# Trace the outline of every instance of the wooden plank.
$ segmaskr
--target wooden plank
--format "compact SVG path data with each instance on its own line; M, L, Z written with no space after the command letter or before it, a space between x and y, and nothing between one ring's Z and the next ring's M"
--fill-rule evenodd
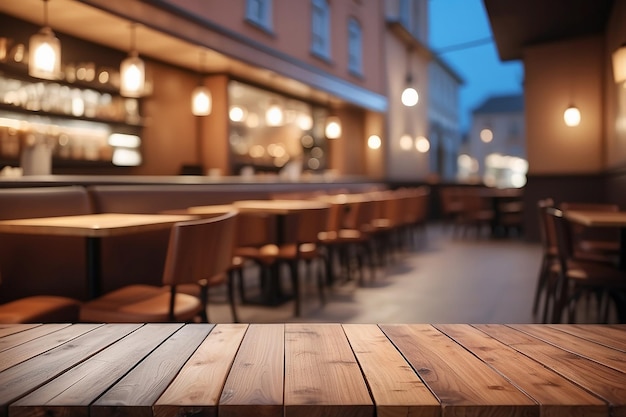
M293 323L285 325L285 417L299 416L297 417L322 416L335 417L344 416L351 417L374 416L375 412L373 402L369 394L366 383L341 325L337 324L322 324Z
M558 325L547 325L547 327L568 333L579 337L588 340L625 352L626 352L626 326L620 329L604 325L583 324L575 325L567 325L562 324Z
M58 377L10 405L9 409L12 417L31 417L56 415L89 416L89 404L101 395L138 363L172 334L180 328L183 324L148 324L143 326L110 346L70 369Z
M0 372L8 368L42 353L50 350L103 325L101 324L75 324L68 327L64 326L62 329L15 346L0 354ZM58 329L57 325L51 324L35 328L32 330L45 329ZM29 331L12 335L19 336L25 333L30 333L30 329ZM8 339L13 336L9 336L1 340Z
M376 407L376 417L397 417L413 415L418 415L423 417L432 416L439 416L441 411L439 402L424 384L399 352L376 324L344 324L343 328L346 335L366 380Z
M18 345L39 337L56 331L70 325L68 322L63 324L48 324L45 326L38 326L22 332L16 333L0 338L0 352L18 346Z
M23 331L34 327L41 326L41 324L0 324L0 337L2 337Z
M608 404L587 392L563 377L546 368L542 364L527 357L469 325L435 325L436 328L443 332L496 370L516 386L532 398L540 405L541 416L584 416L593 417L608 416Z
M153 408L155 417L194 415L211 416L217 416L218 400L221 394L223 386L248 326L244 324L218 324L190 358L170 385L156 402Z
M94 403L91 407L91 415L97 417L152 416L152 406L171 382L188 359L207 336L215 325L209 324L188 324L175 333L159 346Z
M140 327L138 324L118 325L105 325L56 348L12 367L0 373L0 416L4 417L8 414L7 404L25 395L54 378L73 366L77 364Z
M620 371L626 373L626 353L563 332L557 332L542 325L530 325L512 325L513 328L524 332L556 346L562 349Z
M284 362L284 324L250 324L242 342L224 386L219 402L218 412L220 417L250 416L269 417L283 417L283 388Z
M545 366L577 384L589 392L598 396L609 403L612 416L626 416L626 374L571 353L507 326L485 325L476 325L475 327L515 349L525 355L541 363Z
M430 325L410 324L392 324L380 326L417 372L431 390L439 399L442 405L442 416L457 415L471 416L488 415L527 416L539 414L539 408L533 401L485 363Z

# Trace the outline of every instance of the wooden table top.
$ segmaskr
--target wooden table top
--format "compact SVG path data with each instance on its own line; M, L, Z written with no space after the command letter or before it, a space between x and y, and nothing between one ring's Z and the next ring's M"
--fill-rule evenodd
M0 221L0 232L28 234L40 234L73 236L96 237L112 236L143 231L157 230L177 222L191 220L198 217L189 215L146 214L102 213L96 214L39 218L30 218Z
M317 200L275 200L242 200L233 202L233 206L237 209L243 212L260 212L272 214L288 214L299 210L321 208L329 207L329 203Z
M542 416L626 416L626 325L558 325L374 324L171 324L92 324L0 325L0 416L96 415L101 416L172 416L195 415L228 416L418 416Z
M587 226L598 227L626 227L626 211L608 212L610 211L593 211L571 210L566 210L564 213L565 217L571 221Z

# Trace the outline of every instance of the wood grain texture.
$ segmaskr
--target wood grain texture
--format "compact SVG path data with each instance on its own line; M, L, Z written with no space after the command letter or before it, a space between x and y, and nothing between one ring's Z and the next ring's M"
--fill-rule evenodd
M175 333L160 345L102 396L91 406L90 415L96 417L152 416L152 406L167 387L198 346L207 336L215 325L209 324L189 324Z
M362 374L341 326L337 324L303 324L291 323L285 325L285 417L315 417L319 416L372 417L375 413L374 406Z
M101 351L65 372L53 381L41 387L10 405L10 412L12 417L29 417L57 415L89 416L89 405L153 350L180 328L184 324L146 324L128 335L116 343Z
M584 339L592 341L621 351L626 353L626 325L619 325L613 326L586 324L575 325L548 325L547 327L575 335Z
M539 404L542 416L572 416L599 417L608 415L608 405L603 401L577 386L567 379L546 368L541 364L525 356L475 328L469 325L435 325L435 327L464 347L474 353L478 358L487 363L506 378L514 385L523 391Z
M28 331L16 334L0 339L0 343L8 341L14 336L20 336L28 334L30 341L17 345L10 349L7 349L7 354L0 357L0 372L8 368L33 357L62 345L88 332L103 325L100 324L77 324L72 326L60 325L62 326L53 325L38 327ZM45 334L39 337L33 338L34 334L29 332L38 330L37 334ZM45 329L54 330L46 334L40 331Z
M612 416L626 416L626 374L604 366L599 365L593 361L581 357L552 345L545 343L534 337L507 326L485 325L476 325L475 327L506 344L532 359L540 362L545 366L577 384L589 392L601 398L609 403Z
M430 325L385 325L379 326L398 348L428 386L439 399L442 405L442 416L456 415L473 416L485 416L500 415L519 416L538 415L538 407L533 401L485 363Z
M283 417L284 344L285 330L283 324L252 324L248 328L246 333L225 383L219 403L219 417L225 417L251 415L262 417Z
M197 349L167 389L156 402L154 406L154 415L158 417L192 415L217 416L217 407L223 386L248 326L247 324L218 324Z
M69 326L69 324L52 324L45 326L37 326L22 332L17 333L4 337L0 338L0 352L10 348L13 348L23 343L25 343L37 338L56 331L65 327Z
M427 388L410 366L377 325L353 324L344 324L343 328L346 335L366 380L376 407L376 417L398 417L418 414L423 417L440 415L440 409L439 402ZM379 371L384 368L384 372Z
M555 332L540 325L511 325L513 328L524 332L556 346L562 349L586 358L591 359L604 365L620 371L626 374L626 355L624 352L601 345L591 341L563 332Z
M40 326L42 324L0 324L0 337L4 337L4 336L16 333L32 328Z
M58 347L12 367L0 373L0 415L5 417L8 413L7 404L41 386L74 366L124 337L142 325L136 324L128 324L126 325L105 325Z

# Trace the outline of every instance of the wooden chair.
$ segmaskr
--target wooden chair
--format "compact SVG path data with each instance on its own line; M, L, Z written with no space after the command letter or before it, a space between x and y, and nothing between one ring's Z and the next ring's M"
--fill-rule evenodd
M561 323L563 313L567 313L567 319L569 323L576 323L577 302L584 295L594 295L598 302L598 316L601 321L608 322L610 301L614 302L620 321L625 321L626 272L606 263L584 260L576 257L570 226L562 211L550 206L546 211L546 218L549 226L554 228L557 246L557 262L550 268L556 279L551 281L548 291L548 296L552 303L552 322Z
M62 323L60 322L72 323L77 321L80 307L80 301L67 297L43 295L34 295L10 301L0 305L0 323L4 324L15 323ZM0 276L0 285L1 283L1 274Z
M546 198L538 201L537 205L541 246L542 246L542 258L540 268L538 275L533 304L532 311L534 315L538 315L539 302L542 295L548 296L546 294L552 266L557 260L557 251L556 236L553 223L547 217L547 209L554 206L554 200L551 198ZM547 308L543 309L542 322L547 322Z
M231 264L237 215L236 210L223 215L206 219L179 222L172 226L162 279L163 286L137 285L128 285L83 304L80 311L80 321L88 322L187 322L199 317L206 321L206 298L190 295L179 290L179 286L190 284L202 287L222 283Z

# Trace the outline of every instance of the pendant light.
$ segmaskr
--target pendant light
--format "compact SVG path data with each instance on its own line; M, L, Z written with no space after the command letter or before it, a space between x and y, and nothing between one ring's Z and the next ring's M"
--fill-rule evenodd
M59 39L56 38L52 30L48 25L48 0L43 0L44 6L44 17L43 26L39 32L31 36L29 43L29 57L28 70L30 76L45 79L55 80L59 78L60 74L61 48Z
M341 120L336 116L331 116L326 119L325 136L329 139L336 139L340 137L342 133Z
M139 57L135 45L135 32L136 30L134 22L131 25L131 49L127 58L122 61L120 68L120 95L127 97L139 97L143 95L145 86L145 66L143 61Z
M198 86L193 90L191 100L192 110L192 114L196 116L206 116L210 114L212 109L212 98L210 90L204 86L204 60L205 54L201 52L200 57L200 71L202 75Z

